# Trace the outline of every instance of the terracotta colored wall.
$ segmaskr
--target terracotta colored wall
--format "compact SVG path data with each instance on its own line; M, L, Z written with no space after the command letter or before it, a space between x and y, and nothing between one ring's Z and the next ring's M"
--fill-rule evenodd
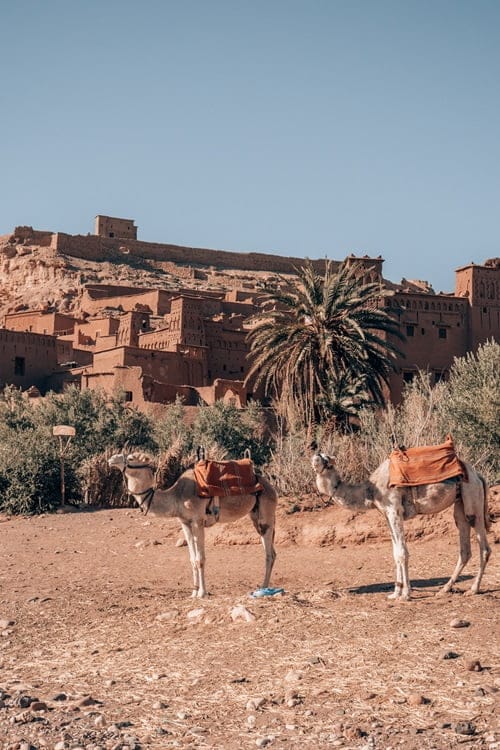
M28 331L50 335L62 335L71 333L74 329L77 318L59 313L45 313L41 311L26 311L23 312L7 314L5 317L5 328L11 330L24 331Z
M471 265L456 271L456 295L466 298L470 306L468 326L469 336L469 347L473 350L489 339L500 340L500 262L490 266L479 266Z
M56 341L54 337L42 335L35 333L17 332L0 329L0 381L1 385L11 384L24 389L34 384L43 394L45 390L47 379L57 368L57 354ZM16 374L16 364L18 370Z
M466 300L450 296L401 293L389 299L387 303L400 324L400 330L407 337L405 342L395 342L406 356L398 358L399 372L391 377L391 398L396 404L400 401L405 381L418 369L430 372L434 382L445 376L455 357L462 357L469 349L469 323L470 311Z
M137 228L134 223L134 220L112 217L97 214L95 222L95 234L106 238L111 236L118 238L128 238L137 239Z
M93 260L103 260L111 256L124 253L154 260L165 261L187 265L195 264L252 271L258 270L290 273L303 259L260 253L246 253L189 247L168 244L152 243L128 239L98 237L94 235L72 235L57 233L53 238L53 245L59 252ZM324 268L325 260L312 260L314 266L320 271Z

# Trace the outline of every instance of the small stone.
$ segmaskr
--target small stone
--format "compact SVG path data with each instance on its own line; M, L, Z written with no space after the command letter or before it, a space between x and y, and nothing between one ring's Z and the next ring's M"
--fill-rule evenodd
M58 741L54 746L54 750L65 750L66 746L66 745L65 741Z
M0 630L4 630L15 625L15 621L13 620L5 619L1 619L0 622Z
M251 698L247 701L246 708L247 711L255 711L262 707L266 702L266 698L264 696Z
M275 736L269 735L271 736L266 736L256 739L255 743L257 747L262 748L267 746L273 743L275 738L273 737Z
M293 670L291 670L285 675L284 680L287 682L299 681L302 680L303 676L302 672Z
M190 727L190 731L194 734L203 734L207 733L208 730L204 727L196 725L197 726L194 726Z
M446 651L441 654L441 659L446 660L454 659L459 658L460 655L458 653L451 651Z
M344 735L349 739L358 739L363 737L365 733L358 727L348 727L344 729Z
M193 623L199 623L205 615L206 610L202 607L200 607L189 611L186 616L189 621Z
M97 727L104 727L106 726L106 722L104 717L101 713L95 717L94 721L94 725Z
M179 615L179 611L177 610L172 610L164 612L163 612L157 615L155 619L159 621L166 621L174 619Z
M239 605L232 608L230 612L231 619L234 621L238 620L242 620L246 622L252 622L256 619L255 615L242 605Z
M64 693L59 693L55 695L54 695L51 700L54 701L66 701L67 699L67 695Z
M465 628L470 626L470 622L466 620L455 618L457 619L453 619L450 623L450 627L453 628Z
M465 668L468 672L469 671L481 672L483 668L482 667L479 660L475 659L471 659L473 660L467 660L465 663Z
M420 694L415 693L411 693L407 698L407 703L412 706L425 705L423 704L429 703L429 700Z
M77 704L77 705L83 707L89 706L98 705L102 704L102 702L93 698L90 696L86 696L79 700Z
M165 703L161 701L157 701L151 705L154 710L160 710L168 708L168 704Z
M45 702L36 700L30 704L30 710L35 711L46 711L47 709L47 705Z
M468 721L458 722L455 726L455 733L463 735L476 735L476 727L472 722Z
M28 708L33 702L38 700L39 699L26 695L21 695L15 699L14 704L22 708Z
M178 719L183 720L187 719L189 716L189 714L187 712L183 711L179 711L176 715Z

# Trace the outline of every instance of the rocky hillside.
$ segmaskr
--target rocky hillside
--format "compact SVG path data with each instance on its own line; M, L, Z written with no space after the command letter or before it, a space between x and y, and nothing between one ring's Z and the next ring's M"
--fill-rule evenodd
M66 312L79 313L83 288L87 284L116 284L141 287L225 290L237 287L254 289L273 279L271 275L263 272L225 271L209 268L195 271L169 262L164 263L123 256L116 262L95 262L59 254L50 247L26 244L12 244L7 236L0 238L0 322L6 313L29 309L50 309Z

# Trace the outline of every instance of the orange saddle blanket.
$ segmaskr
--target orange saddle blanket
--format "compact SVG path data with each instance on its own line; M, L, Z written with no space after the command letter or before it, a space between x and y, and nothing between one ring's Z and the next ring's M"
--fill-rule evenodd
M466 478L466 470L461 461L457 458L451 436L447 436L445 443L434 446L424 446L407 449L395 449L389 456L389 486L415 486L436 483L459 476Z
M257 480L252 462L249 458L240 460L219 462L206 460L197 462L194 467L194 475L200 497L216 497L253 494L263 491L263 487Z

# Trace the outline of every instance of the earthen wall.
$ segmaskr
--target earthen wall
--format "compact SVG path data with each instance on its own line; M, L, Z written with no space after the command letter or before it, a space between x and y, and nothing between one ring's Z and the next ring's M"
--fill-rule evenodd
M53 239L53 247L62 253L97 261L105 260L107 256L130 255L158 261L165 261L187 265L213 266L223 268L235 268L248 271L263 271L291 273L304 259L253 252L247 253L189 247L167 244L144 242L131 239L107 238L90 235L70 235L58 232ZM311 261L319 272L325 268L325 259Z
M134 223L134 220L112 217L101 215L97 215L95 221L95 234L102 237L130 238L135 239L137 238L137 228Z
M30 331L34 333L40 333L47 334L51 336L57 336L71 333L74 329L77 319L70 315L64 315L63 313L45 312L41 310L27 310L23 312L9 313L5 316L4 321L5 327L12 331Z
M35 386L43 393L46 387L47 379L58 367L57 346L57 341L55 337L33 333L13 331L0 329L0 388L9 383L25 390L31 386Z

